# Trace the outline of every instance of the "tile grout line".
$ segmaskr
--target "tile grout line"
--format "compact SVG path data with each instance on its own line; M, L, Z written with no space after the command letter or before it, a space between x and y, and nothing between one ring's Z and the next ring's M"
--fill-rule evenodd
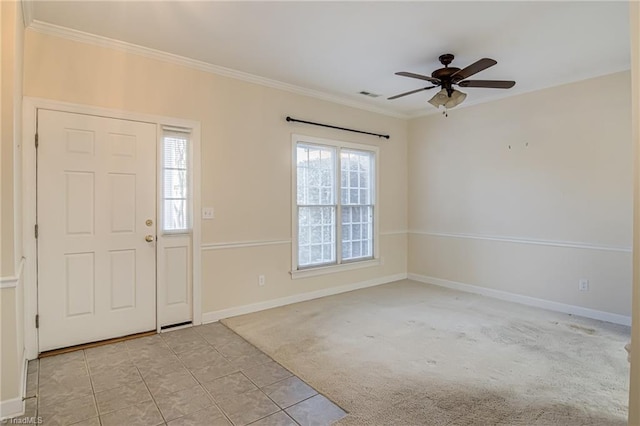
M149 388L146 382L144 377L140 371L138 367L139 366L134 365L134 367L138 373L141 377L142 381L149 393L151 397L151 400L154 404L159 413L160 414L164 424L167 424L167 421L159 407L155 398L153 394ZM137 405L139 404L134 404Z
M317 394L313 396L320 395L322 396L335 405L348 415L349 411L344 408L326 395L318 391L318 389L299 377L299 376L289 369L287 368L267 354L255 345L246 339L234 330L219 320L218 323L225 327L228 330L232 332L239 337L251 345L264 354L283 368L288 371L292 373L292 375L296 377L313 389ZM291 405L289 408L298 403ZM312 396L304 400L312 398ZM299 401L299 403L303 401Z
M279 408L278 412L282 412L294 421L295 424L300 424L288 414L283 407L282 407L265 392L261 387L245 374L241 370L241 374L257 387L258 390L263 394ZM271 386L272 384L279 383L292 377L298 377L292 374L292 376L285 378L271 384L264 386ZM277 412L263 417L249 424L252 424L258 421L277 413ZM283 367L278 363L279 366ZM288 369L287 371L291 372ZM317 390L316 393L317 395ZM298 401L301 402L303 401Z
M319 395L325 398L348 415L348 411L341 407L277 361L262 350L228 327L220 322L221 329L211 328L212 334L206 334L207 328L189 327L183 335L176 331L175 340L170 337L173 333L158 333L158 340L153 339L145 341L137 351L126 342L121 343L125 353L118 353L118 358L125 354L131 364L135 369L150 396L151 400L161 416L162 422L165 426L169 422L160 408L156 396L152 392L141 369L147 360L152 362L149 370L153 373L160 370L164 361L165 355L154 351L163 347L169 350L166 355L172 354L179 363L173 365L186 369L189 375L209 399L212 404L207 407L216 407L222 415L231 425L235 424L204 385L210 381L201 382L195 375L191 368L187 367L185 362L190 362L191 358L198 363L205 361L204 368L216 365L202 358L207 353L216 355L233 367L234 371L227 373L212 380L216 380L239 373L245 379L259 390L259 394L265 396L278 410L252 421L250 425L283 412L284 416L297 426L301 424L285 410ZM262 389L294 378L310 388L314 394L292 404L282 407ZM247 375L246 371L256 370L259 378L261 371L267 379L273 372L268 368L263 371L259 370L270 362L290 375L261 387ZM92 370L88 361L88 354L86 350L82 349L82 357L90 382L92 399L97 413L98 422L100 426L104 424L97 402L97 397ZM35 416L40 415L40 388L41 364L39 358L37 362L36 381L36 403ZM186 417L199 411L206 410L207 406L184 414L171 421ZM228 346L230 355L225 355L222 351ZM220 334L217 332L225 330L231 333L227 337L225 333ZM190 388L189 386L175 392L182 392ZM214 377L216 368L210 372ZM212 343L220 341L219 346ZM140 358L132 356L139 353ZM161 363L156 365L156 360ZM147 347L147 341L151 343ZM278 373L270 377L278 376ZM90 418L81 421L94 419ZM177 349L182 349L178 353ZM101 354L97 354L98 359ZM156 336L147 336L151 338ZM210 340L205 336L209 336Z
M279 412L280 411L285 411L267 395L262 390L257 384L246 375L242 368L238 367L240 369L237 371L215 379L216 380L221 379L219 378L227 377L233 374L239 373L248 380L263 394L277 406L280 410L258 419L250 423L250 424L254 423ZM266 355L270 359L275 362L275 361L254 345L249 342L241 336L231 330L236 336L237 336L260 352L260 353ZM215 346L216 345L211 344L212 348L222 356L226 360L232 364L232 360L219 351ZM197 334L199 335L209 343L207 340L196 331ZM220 346L225 346L232 343L228 343ZM209 393L203 385L203 387L208 394ZM264 365L262 364L257 364L256 366ZM211 394L212 399L216 400ZM230 422L232 420L229 418ZM299 423L293 421L297 424Z
M213 380L217 380L224 377L227 377L233 374L239 373L255 386L256 388L279 408L279 410L266 416L257 419L249 424L253 424L261 420L278 413L278 412L282 412L288 417L297 425L300 425L292 418L272 399L252 380L244 372L241 367L239 370L217 378ZM285 368L272 358L254 345L236 333L232 330L225 326L225 328L233 333L243 341L247 343L264 355L277 364L282 368ZM218 349L196 330L193 330L201 337L218 353L226 360L229 362L232 362L230 358L221 353ZM209 394L217 405L216 399L209 392L203 384L201 384L207 394ZM267 363L263 363L250 367L251 368L258 367ZM284 369L292 374L289 378L295 376L288 369ZM231 343L227 343L220 346L225 346ZM226 418L226 413L221 409L221 410L225 415ZM288 379L286 378L279 381Z
M142 381L143 382L151 397L151 399L159 413L160 414L164 424L166 425L167 421L165 417L155 399L155 397L149 388L147 383L143 375L138 367L131 357L129 353L130 350L128 346L125 341L125 347L128 355L134 367L140 376ZM139 404L134 404L137 405Z
M283 415L294 424L299 425L299 423L288 414L285 410L295 405L303 402L319 394L322 395L314 388L308 384L261 350L236 333L232 331L233 335L239 339L239 343L245 344L256 352L255 357L260 355L259 359L267 359L267 361L259 362L255 364L250 363L245 367L241 367L230 360L244 358L250 359L252 355L231 357L225 355L218 349L234 343L234 341L222 341L218 347L209 340L195 328L189 332L193 335L183 337L177 333L175 341L167 336L171 333L160 334L158 341L159 345L152 341L150 347L150 359L160 359L163 357L157 358L153 354L154 346L168 348L168 353L172 354L178 362L176 365L188 371L189 375L210 400L212 406L217 408L222 416L226 420L230 423L234 424L218 403L217 399L206 389L205 382L202 382L196 377L191 368L187 367L182 356L198 352L188 346L194 345L198 346L202 341L202 347L197 348L217 355L237 369L214 379L215 380L235 374L240 373L247 381L255 386L260 392L259 394L266 396L268 400L272 402L277 411L254 420L251 424L258 422L270 416L283 412ZM244 371L249 370L263 366L270 361L287 372L289 376L275 381L263 387L270 386L292 378L295 378L313 390L315 394L294 403L285 407L281 407L253 380ZM167 419L160 409L156 396L152 392L139 366L146 359L144 355L137 363L132 356L135 352L134 348L131 348L129 344L123 342L125 353L135 368L146 388L154 405L160 414L164 424L168 423ZM87 353L83 350L83 357L86 366L90 374L94 403L97 407L97 399ZM183 418L199 411L207 409L207 406L192 412L186 412L175 420ZM99 424L103 424L99 410L98 409ZM186 350L176 351L181 348ZM175 392L185 391L183 389ZM224 329L229 329L224 325ZM198 357L193 358L197 361ZM142 348L146 348L145 344Z
M92 391L92 396L99 424L102 426L102 421L100 418L100 414L95 393L95 388L93 383L93 379L87 358L85 350L84 349L82 350L83 358L90 382L91 387Z
M280 409L280 410L263 417L260 418L246 425L246 426L250 426L253 425L258 422L281 412L290 419L297 425L300 426L300 423L299 423L294 419L290 416L282 409Z
M302 379L290 370L281 364L269 355L235 331L222 322L217 322L227 329L262 353L274 362L284 369L288 371L293 375L289 377L296 377L316 392L316 394L302 400L285 408L280 410L286 413L295 423L299 424L296 420L291 417L285 410L314 397L320 395L325 398L343 411L347 416L349 412L330 398L317 390L314 386L312 386L304 380ZM250 379L245 375L249 380L253 383L271 400L276 404L276 406L280 407L277 403L270 398L267 394ZM287 378L281 380L286 380Z
M36 411L35 416L36 414L36 420L38 419L40 407L40 373L41 369L40 360L41 359L37 358L38 367L36 383Z
M249 377L245 373L242 369L239 372L248 380L255 385L257 389L278 407L280 409L275 412L254 421L249 424L248 426L268 417L278 413L278 412L282 412L296 424L301 425L297 421L290 416L285 410L299 403L311 398L319 393L316 389L309 385L288 369L283 366L270 356L234 331L225 325L220 324L230 331L264 355L279 366L291 374L291 376L277 381L266 386L270 386L276 383L279 383L292 377L296 377L316 392L316 394L295 403L285 408L283 408L275 401L256 383ZM251 368L258 367L267 363L263 363L250 367ZM215 346L211 345L216 351ZM228 375L235 374L236 373L231 373ZM201 335L196 331L197 334Z
M193 378L209 397L213 403L213 404L232 425L234 424L231 420L227 415L217 403L217 402L204 386L195 376L191 370L184 363L180 357L170 345L166 341L162 336L160 336L163 342L165 343L178 359L181 364L189 373ZM217 353L225 359L226 359L213 345L195 330L192 330L201 338ZM193 326L190 328L193 329ZM235 373L229 373L234 374Z
M251 423L254 423L265 418L284 410L267 395L262 390L258 385L245 374L242 368L238 367L239 370L219 377L213 380L217 380L238 373L242 374L245 378L251 382L257 389L276 405L280 410L270 414L266 416L256 420ZM220 352L216 346L212 344L203 336L196 330L193 330L201 337L219 354L226 360L232 364L232 359ZM262 354L268 357L272 362L277 362L270 357L261 350L233 331L229 329L225 326L226 329L232 332L236 336L242 340L242 341L247 343L257 350ZM202 383L201 384L205 390L212 398L217 406L217 400L213 397ZM257 364L251 368L260 366L266 364L264 363L260 364ZM232 343L224 343L221 347L228 345ZM227 417L226 413L218 406L226 417ZM233 424L233 423L229 417L229 421ZM287 413L284 414L290 417ZM294 419L294 423L299 424L295 421Z
M297 426L301 424L293 418L286 410L287 409L293 407L293 406L312 398L315 396L320 394L316 389L306 384L316 392L315 394L311 396L299 401L284 408L282 407L265 392L254 382L250 378L245 375L245 377L258 387L259 390L280 409L279 411L283 412L286 416L290 418ZM270 386L274 384L279 383L292 377L296 377L304 383L307 383L294 374L292 372L292 376L286 378L265 386ZM250 424L252 424L258 421L277 413L276 412L255 421ZM287 369L287 371L291 371ZM283 366L280 367L284 368Z

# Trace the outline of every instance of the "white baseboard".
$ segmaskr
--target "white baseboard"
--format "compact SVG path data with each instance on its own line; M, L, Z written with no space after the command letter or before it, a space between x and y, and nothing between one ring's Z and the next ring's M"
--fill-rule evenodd
M24 412L24 402L21 396L17 398L10 399L8 400L0 401L0 420L21 416Z
M17 417L23 415L25 411L25 400L22 398L26 396L26 387L28 363L26 352L23 353L21 381L20 397L2 401L0 401L0 421L9 418Z
M482 295L494 298L563 313L585 317L628 326L631 326L631 317L582 307L517 294L448 280L416 274L409 273L406 278L416 281L448 288Z
M222 319L255 312L291 304L310 300L365 288L384 284L408 278L406 273L401 273L346 285L319 290L295 295L252 304L205 313L202 314L202 323L209 323L218 321Z

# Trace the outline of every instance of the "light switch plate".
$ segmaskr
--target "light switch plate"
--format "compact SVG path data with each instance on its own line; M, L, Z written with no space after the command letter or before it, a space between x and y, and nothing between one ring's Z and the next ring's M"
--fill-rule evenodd
M209 219L214 219L214 208L212 207L206 207L202 208L202 219L208 220Z

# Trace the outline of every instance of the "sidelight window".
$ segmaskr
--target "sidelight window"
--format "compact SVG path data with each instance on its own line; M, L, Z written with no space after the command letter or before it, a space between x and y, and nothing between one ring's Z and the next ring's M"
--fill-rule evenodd
M189 207L190 187L189 162L190 136L189 132L163 128L162 153L162 218L163 230L167 233L178 233L187 232L191 229Z

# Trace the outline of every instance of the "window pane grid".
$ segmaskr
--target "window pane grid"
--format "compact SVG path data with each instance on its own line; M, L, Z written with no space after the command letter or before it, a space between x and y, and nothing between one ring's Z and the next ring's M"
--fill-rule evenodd
M341 204L365 205L372 204L372 187L371 183L372 165L372 154L368 153L358 152L343 150L341 153Z
M335 251L335 222L336 208L333 206L326 207L313 206L309 207L299 207L298 212L298 260L299 266L310 266L323 264L334 263L336 258Z
M374 156L372 152L349 149L340 149L338 157L339 163L337 171L335 158L338 148L298 143L296 150L296 182L298 213L298 268L339 263L373 257L373 243L374 235L373 218L374 214L373 185L373 176ZM340 185L340 195L336 190L336 183ZM336 259L339 253L341 259Z
M335 204L334 188L335 184L334 181L335 169L334 150L330 148L299 145L297 151L297 203L300 205L324 205Z
M341 224L342 235L341 239L342 259L346 261L373 257L373 218L372 189L373 154L366 152L347 150L341 150L341 209L342 213Z
M350 260L362 258L369 258L373 256L373 206L342 206L342 260Z
M189 195L188 174L188 148L189 140L188 135L165 133L163 140L163 168L162 172L163 176L163 188L162 192L163 198L162 206L163 210L163 230L172 232L181 231L185 231L189 229L188 199Z

